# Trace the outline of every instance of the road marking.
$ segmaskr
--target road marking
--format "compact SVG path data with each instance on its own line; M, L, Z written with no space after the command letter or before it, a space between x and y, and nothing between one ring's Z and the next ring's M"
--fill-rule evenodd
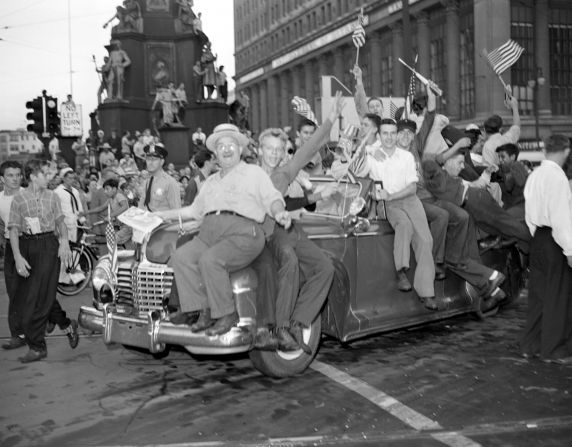
M433 430L443 430L443 427L437 422L427 417L416 411L387 394L373 387L365 382L350 375L330 365L314 360L310 366L311 368L365 398L403 422L418 431ZM447 432L431 433L430 436L446 445L453 447L477 447L482 445L456 432Z

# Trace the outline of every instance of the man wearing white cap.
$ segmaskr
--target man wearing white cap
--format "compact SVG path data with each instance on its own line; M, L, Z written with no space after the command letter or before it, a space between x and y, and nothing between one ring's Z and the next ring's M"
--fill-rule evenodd
M291 223L290 214L286 211L283 198L273 185L268 175L258 166L243 162L240 158L249 141L235 125L221 123L206 140L206 147L215 154L221 169L205 181L193 203L187 207L156 212L162 219L195 219L201 222L199 234L193 240L177 249L169 262L173 268L182 313L201 311L198 320L190 327L193 332L205 330L208 336L227 333L239 320L233 299L229 274L249 265L263 251L265 236L261 226L267 213L281 225L289 227Z
M69 241L73 242L77 242L77 231L79 214L84 212L79 192L73 185L77 177L75 171L70 167L61 168L59 175L63 183L59 185L54 189L54 193L58 196L64 216L64 222L68 230Z

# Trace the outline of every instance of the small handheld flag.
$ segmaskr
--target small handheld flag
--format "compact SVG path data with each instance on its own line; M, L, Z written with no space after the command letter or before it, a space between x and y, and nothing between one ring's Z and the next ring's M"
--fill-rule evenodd
M358 16L357 23L352 33L352 40L356 49L356 60L355 64L358 65L359 55L359 51L362 46L365 45L365 31L364 26L368 23L363 13L363 9L362 7Z
M514 41L509 39L507 42L496 49L487 54L487 58L493 71L498 75L500 75L506 70L516 63L524 51L524 48Z
M294 110L296 113L304 117L317 124L318 124L317 120L314 113L309 105L305 99L297 96L294 96L291 102Z

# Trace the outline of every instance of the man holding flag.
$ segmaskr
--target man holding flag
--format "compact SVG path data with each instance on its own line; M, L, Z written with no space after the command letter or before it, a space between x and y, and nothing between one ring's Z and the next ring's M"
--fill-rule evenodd
M513 125L503 134L499 133L504 121L499 115L493 115L486 119L484 123L485 137L485 141L482 153L483 161L489 165L499 166L500 162L496 149L502 145L511 143L516 144L520 138L521 128L521 123L518 108L518 101L515 97L511 97L510 102L513 118Z

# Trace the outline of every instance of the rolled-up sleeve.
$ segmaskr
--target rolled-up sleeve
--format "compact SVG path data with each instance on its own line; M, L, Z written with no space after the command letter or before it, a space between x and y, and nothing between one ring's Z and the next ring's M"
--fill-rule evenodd
M417 183L419 179L414 158L413 155L408 152L404 154L404 175L406 184Z
M21 210L22 202L17 195L12 201L9 216L7 227L9 229L15 227L21 232L24 227L24 223Z
M273 217L271 211L271 205L276 201L280 201L285 207L285 203L282 195L274 186L269 176L261 170L260 171L257 188L258 188L258 194L259 200L264 209L266 213Z

